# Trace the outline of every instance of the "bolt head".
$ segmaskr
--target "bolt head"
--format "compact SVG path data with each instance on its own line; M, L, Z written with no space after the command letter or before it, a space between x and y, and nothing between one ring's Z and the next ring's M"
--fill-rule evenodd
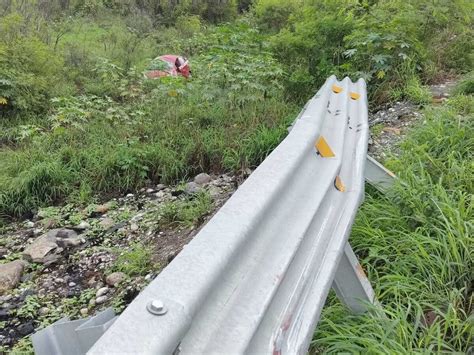
M167 311L167 309L164 304L161 300L151 300L147 305L147 310L151 313L155 315L162 315L166 313Z

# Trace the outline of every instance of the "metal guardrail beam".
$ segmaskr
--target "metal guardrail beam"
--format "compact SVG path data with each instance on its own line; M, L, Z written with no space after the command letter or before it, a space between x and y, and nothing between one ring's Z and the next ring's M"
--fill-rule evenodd
M340 82L333 75L309 102L289 134L243 184L190 243L127 308L90 350L89 354L137 353L144 354L209 354L266 353L281 354L306 352L330 288L333 283L341 299L356 311L364 311L364 301L373 302L373 292L347 242L357 209L363 198L368 133L366 88L363 79L353 83L347 78Z

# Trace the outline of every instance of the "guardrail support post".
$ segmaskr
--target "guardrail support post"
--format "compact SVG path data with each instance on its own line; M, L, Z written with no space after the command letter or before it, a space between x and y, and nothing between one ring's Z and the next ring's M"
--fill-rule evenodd
M333 287L339 299L344 303L355 313L362 313L367 311L367 303L374 303L374 292L370 284L349 243L346 243L342 257L339 263L333 283Z
M367 155L364 174L365 180L370 184L383 193L387 191L393 184L396 178L395 174L393 173L373 158L371 156Z

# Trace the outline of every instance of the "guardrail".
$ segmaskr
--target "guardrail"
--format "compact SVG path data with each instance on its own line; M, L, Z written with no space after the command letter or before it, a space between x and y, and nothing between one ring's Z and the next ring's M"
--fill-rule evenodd
M366 86L362 79L353 84L348 77L339 82L333 75L308 103L293 125L290 133L241 186L227 202L172 262L137 297L89 350L88 354L129 353L152 354L231 354L236 353L285 354L306 353L331 285L343 302L354 311L363 312L374 299L373 291L348 242L351 227L358 207L364 197L364 173L366 166L368 132ZM382 189L391 183L390 174L377 166L369 171L369 179Z

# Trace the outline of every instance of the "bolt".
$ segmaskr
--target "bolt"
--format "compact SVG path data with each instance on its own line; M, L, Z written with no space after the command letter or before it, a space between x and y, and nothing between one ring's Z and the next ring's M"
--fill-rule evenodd
M147 305L147 310L151 313L155 315L164 315L167 311L167 309L164 304L161 300L151 300Z

